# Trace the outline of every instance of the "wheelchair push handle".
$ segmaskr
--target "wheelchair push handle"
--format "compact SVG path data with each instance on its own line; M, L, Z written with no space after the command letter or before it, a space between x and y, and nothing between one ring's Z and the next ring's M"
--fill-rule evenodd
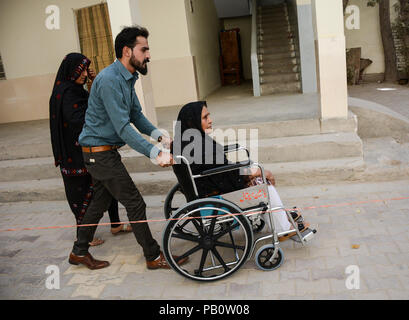
M237 144L225 145L224 148L224 153L234 152L237 151L241 150L245 150L247 154L247 157L250 158L250 156L249 152L247 148L243 147L236 143Z
M236 143L237 144L225 145L224 148L224 152L234 151L240 148L240 145Z

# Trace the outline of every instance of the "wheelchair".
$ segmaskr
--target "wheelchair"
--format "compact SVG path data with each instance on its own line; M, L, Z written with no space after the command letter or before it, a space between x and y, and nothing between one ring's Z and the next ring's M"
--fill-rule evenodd
M175 156L175 160L180 160L180 164L174 165L173 169L178 181L167 195L164 205L164 214L168 222L163 233L162 246L164 255L171 268L181 275L189 279L200 281L212 281L219 280L231 275L243 266L253 255L256 247L261 241L272 239L272 243L261 246L255 254L255 262L259 269L266 271L275 270L281 266L284 260L284 254L280 246L279 236L283 236L295 232L291 239L304 245L313 238L316 231L308 228L301 232L298 227L299 220L294 221L292 213L297 213L297 209L287 210L282 207L271 207L268 186L265 176L263 166L250 160L248 149L235 144L224 147L224 153L237 152L243 149L247 154L247 160L229 164L193 175L188 160L182 156ZM262 174L263 183L255 186L217 196L212 196L205 198L199 198L195 179L247 167L259 166ZM276 233L272 214L279 209L284 209L293 228L284 232ZM269 219L270 233L256 239L255 234L260 232L265 226L264 215ZM189 256L187 263L179 266L178 261Z

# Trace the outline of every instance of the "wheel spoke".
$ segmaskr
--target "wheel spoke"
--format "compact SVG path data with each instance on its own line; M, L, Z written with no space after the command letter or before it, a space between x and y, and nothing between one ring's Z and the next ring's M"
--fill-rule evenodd
M216 221L217 219L217 211L213 210L212 216L216 216L214 217L213 217L211 222L208 234L213 235L214 230Z
M204 249L202 253L200 264L198 272L198 275L202 275L203 270L204 266L207 256L209 250L208 249Z
M199 238L192 235L185 233L174 233L173 232L172 237L184 240L195 242L199 242Z
M182 223L182 224L178 226L181 230L182 229L191 221L187 220Z
M231 240L232 245L235 246L235 244L233 236L231 231L229 231L229 235ZM239 257L237 253L237 252L236 248L234 251L237 259L239 259Z
M245 250L245 246L237 246L233 243L226 243L218 241L215 241L215 246L218 246L228 248L243 250L243 251Z
M183 259L196 252L200 249L202 248L200 247L202 246L198 245L197 246L189 250L183 254L179 256L176 259L175 257L175 262L177 263L182 259Z
M231 231L237 227L238 227L239 224L235 221L235 222L228 226L227 229L224 230L215 236L215 240L219 239L221 237Z
M226 272L230 270L230 269L226 264L215 247L211 249L211 250L216 257L222 265L224 268Z
M205 236L205 231L204 233L203 225L201 220L199 221L197 221L196 217L192 217L194 218L192 219L191 220L196 229L202 237Z

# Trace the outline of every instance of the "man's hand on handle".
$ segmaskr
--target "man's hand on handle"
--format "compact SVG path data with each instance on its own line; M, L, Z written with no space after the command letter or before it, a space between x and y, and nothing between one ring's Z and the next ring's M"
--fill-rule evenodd
M169 137L165 136L161 136L161 141L160 141L164 148L168 149L169 151L170 147L171 143L172 143L172 139Z
M156 158L156 160L159 166L164 167L172 166L175 162L171 154L170 153L161 151Z

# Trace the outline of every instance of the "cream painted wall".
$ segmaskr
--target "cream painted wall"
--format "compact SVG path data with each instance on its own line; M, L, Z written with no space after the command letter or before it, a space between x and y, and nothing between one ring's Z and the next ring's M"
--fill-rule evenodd
M315 33L315 41L317 61L317 76L319 92L320 117L322 121L335 118L341 118L346 119L348 115L347 93L346 70L346 62L345 39L343 24L344 24L342 6L342 2L338 0L312 0L312 9L313 25Z
M149 43L152 59L152 61L157 60L185 57L191 55L189 44L188 26L187 25L184 0L137 0L140 12L141 24L150 31Z
M77 28L73 10L100 3L100 0L56 0L52 1L40 0L31 1L23 0L0 0L0 47L7 80L0 81L0 123L35 120L48 118L49 99L57 70L64 56L68 53L75 51L80 51ZM60 9L60 30L48 30L45 25L47 15L45 11L50 4L57 5Z
M132 20L148 29L150 33L149 42L151 61L149 65L149 72L151 80L151 86L155 107L161 107L173 105L181 105L188 101L197 99L197 87L195 76L194 62L192 58L184 0L119 0L122 1L130 1L134 10L131 14ZM121 9L113 15L120 18L121 14Z
M151 62L150 70L152 81L152 86L154 95L155 107L173 106L176 105L182 106L188 102L198 100L199 98L197 94L197 83L195 78L195 74L193 57L189 56L185 57L158 60Z
M62 0L37 0L33 1L21 0L2 0L0 3L0 50L2 57L7 79L11 79L55 73L62 59L67 53L80 50L76 25L73 8L77 9L102 2L99 0L72 0L68 1ZM60 9L60 30L48 30L45 25L45 21L48 16L45 11L50 4L57 5Z
M136 24L142 25L141 21L140 10L138 4L138 0L107 0L113 43L117 35L126 26L130 26ZM152 87L151 72L148 72L148 74L144 76L140 76L138 80L135 84L135 90L142 108L142 110L147 119L155 125L157 125L157 119L154 100L154 95Z
M0 123L4 123L35 120L48 119L49 115L49 100L55 78L55 74L46 74L44 75L32 76L0 81Z
M252 79L251 62L251 22L252 24L251 16L244 17L230 18L223 19L224 29L240 28L241 44L242 57L243 67L243 75L245 79Z
M201 100L219 87L221 83L220 78L219 60L220 50L219 41L220 21L217 15L216 8L213 1L203 0L185 0L185 6L189 37L190 48L191 54L194 58L198 87L198 95ZM190 2L192 3L193 9L192 13Z
M362 58L370 58L373 62L364 72L364 74L383 73L385 69L383 48L380 31L379 18L379 6L371 7L366 6L367 0L350 0L348 5L355 5L359 7L360 15L360 30L349 30L345 27L346 45L347 48L362 47ZM391 21L393 22L396 16L393 6L398 0L390 0L391 12ZM349 16L347 13L345 19Z

